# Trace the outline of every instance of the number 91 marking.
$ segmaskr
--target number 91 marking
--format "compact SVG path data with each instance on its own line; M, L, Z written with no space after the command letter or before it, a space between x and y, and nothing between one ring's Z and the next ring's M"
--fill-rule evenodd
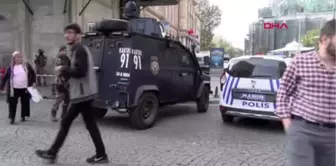
M127 53L122 53L120 57L120 60L121 64L120 68L126 68L126 70L129 66L129 54ZM136 70L140 70L142 69L141 56L139 55L133 55L133 59L134 69Z

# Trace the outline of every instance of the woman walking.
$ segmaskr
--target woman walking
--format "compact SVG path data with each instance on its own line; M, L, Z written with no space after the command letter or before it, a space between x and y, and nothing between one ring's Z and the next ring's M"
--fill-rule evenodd
M28 87L35 86L36 79L36 75L34 70L28 62L24 62L22 54L18 51L15 51L12 55L12 62L6 71L5 76L4 76L0 86L0 89L3 90L6 84L7 96L7 101L9 105L9 114L10 124L14 124L18 99L20 97L21 105L21 122L25 121L25 118L30 116L30 95L27 89Z

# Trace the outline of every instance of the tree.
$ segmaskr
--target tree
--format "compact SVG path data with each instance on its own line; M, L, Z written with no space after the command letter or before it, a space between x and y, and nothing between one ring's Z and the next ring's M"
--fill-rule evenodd
M214 36L213 31L216 27L220 25L221 20L221 16L222 14L218 6L209 4L209 0L201 0L198 6L200 6L198 8L200 12L201 32L201 50L209 50L212 46L212 41Z
M318 39L319 33L319 29L314 29L309 31L308 31L305 36L304 35L301 39L302 44L307 47L317 47L318 41L319 37Z
M239 56L243 55L243 51L244 50L233 47L231 43L224 39L220 37L214 37L213 42L212 40L212 45L217 48L224 48L225 53L227 53L231 56Z

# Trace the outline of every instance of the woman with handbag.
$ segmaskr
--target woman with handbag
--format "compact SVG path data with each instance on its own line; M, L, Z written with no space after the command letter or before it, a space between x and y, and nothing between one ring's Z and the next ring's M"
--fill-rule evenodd
M12 62L6 71L1 83L0 88L2 91L6 84L7 102L9 105L9 114L10 124L14 124L18 100L20 97L21 107L21 120L22 122L26 120L25 118L30 116L30 99L31 97L27 89L28 87L35 86L36 78L36 74L34 70L31 65L23 60L23 56L19 51L15 51L12 55Z

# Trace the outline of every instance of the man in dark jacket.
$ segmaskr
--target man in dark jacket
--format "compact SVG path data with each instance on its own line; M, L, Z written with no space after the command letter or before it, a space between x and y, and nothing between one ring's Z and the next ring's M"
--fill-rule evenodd
M37 77L37 85L40 86L42 85L41 79L43 79L43 83L45 87L47 83L46 82L46 77L44 76L40 76L46 74L45 69L45 68L47 64L47 58L44 54L44 50L42 49L38 49L38 56L37 54L34 61L36 68L36 72L38 76Z
M70 55L71 64L69 68L63 67L57 67L55 71L61 75L66 75L70 77L69 81L70 87L69 86L70 98L70 105L67 113L63 119L62 118L60 129L54 142L48 150L38 150L35 152L40 158L47 159L52 163L56 160L57 154L64 142L73 121L79 114L82 114L83 119L93 141L96 149L96 154L86 160L89 164L102 163L107 163L108 159L98 126L97 125L92 107L92 102L97 96L98 91L97 87L97 83L92 56L86 46L80 43L82 31L78 24L70 24L64 28L65 38L70 47L69 51Z

